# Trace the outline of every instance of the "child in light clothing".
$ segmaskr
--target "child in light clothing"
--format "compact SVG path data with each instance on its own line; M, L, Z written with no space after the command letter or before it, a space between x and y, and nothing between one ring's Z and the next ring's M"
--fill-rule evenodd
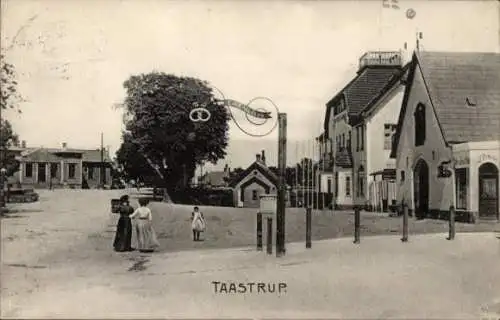
M206 228L206 223L203 214L200 212L198 207L194 207L194 211L192 213L192 218L191 216L192 223L193 241L199 241L201 232L204 232Z

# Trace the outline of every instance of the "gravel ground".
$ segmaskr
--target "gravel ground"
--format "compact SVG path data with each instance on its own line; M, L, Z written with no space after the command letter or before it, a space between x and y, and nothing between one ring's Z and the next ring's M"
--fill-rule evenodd
M153 202L154 225L160 239L160 252L145 255L138 253L115 253L110 249L117 216L109 212L109 200L126 191L59 190L42 192L39 203L15 205L8 217L1 220L1 318L21 317L25 318L188 317L252 317L407 318L476 318L481 314L500 312L500 243L493 233L475 233L479 231L497 231L498 224L457 225L456 241L445 241L447 225L444 221L410 221L410 243L402 244L399 240L401 219L378 216L370 213L363 214L361 245L352 245L352 239L322 240L352 236L353 215L349 212L315 212L313 216L313 250L304 250L304 211L293 209L287 211L287 237L288 243L286 257L279 259L255 251L255 210L201 207L209 223L204 242L192 242L190 236L190 207ZM290 288L285 296L214 294L211 281L283 281Z

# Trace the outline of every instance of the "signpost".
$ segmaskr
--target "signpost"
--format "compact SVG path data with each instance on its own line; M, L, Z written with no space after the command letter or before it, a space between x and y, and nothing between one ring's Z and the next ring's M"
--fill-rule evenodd
M257 232L258 232L257 236L259 237L259 228L262 235L262 222L263 218L266 218L267 222L267 229L266 236L267 234L266 240L267 250L266 250L268 254L272 254L272 238L273 234L272 229L273 223L273 219L276 214L277 208L277 195L265 194L260 196L260 210L258 214L257 221L258 224L261 224L257 226Z

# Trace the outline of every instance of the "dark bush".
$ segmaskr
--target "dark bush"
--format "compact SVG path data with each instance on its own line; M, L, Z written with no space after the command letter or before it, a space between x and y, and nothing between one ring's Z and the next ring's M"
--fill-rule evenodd
M212 189L197 187L187 188L181 190L173 191L169 193L171 198L174 203L179 204L193 205L216 206L233 207L234 205L233 193L232 189Z

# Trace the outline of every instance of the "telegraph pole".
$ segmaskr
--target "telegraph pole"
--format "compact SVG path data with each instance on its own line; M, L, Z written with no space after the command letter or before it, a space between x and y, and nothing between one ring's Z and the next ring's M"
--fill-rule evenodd
M101 146L100 150L101 166L100 171L101 183L101 187L104 188L105 182L105 178L104 159L104 149L103 142L104 144L103 138L103 134L101 131Z
M276 237L276 256L279 257L285 255L285 229L286 191L286 183L285 179L286 171L286 165L287 121L287 117L286 113L278 113L278 127L279 131L278 146L278 162L279 176L277 200L277 215L276 224L277 228Z

